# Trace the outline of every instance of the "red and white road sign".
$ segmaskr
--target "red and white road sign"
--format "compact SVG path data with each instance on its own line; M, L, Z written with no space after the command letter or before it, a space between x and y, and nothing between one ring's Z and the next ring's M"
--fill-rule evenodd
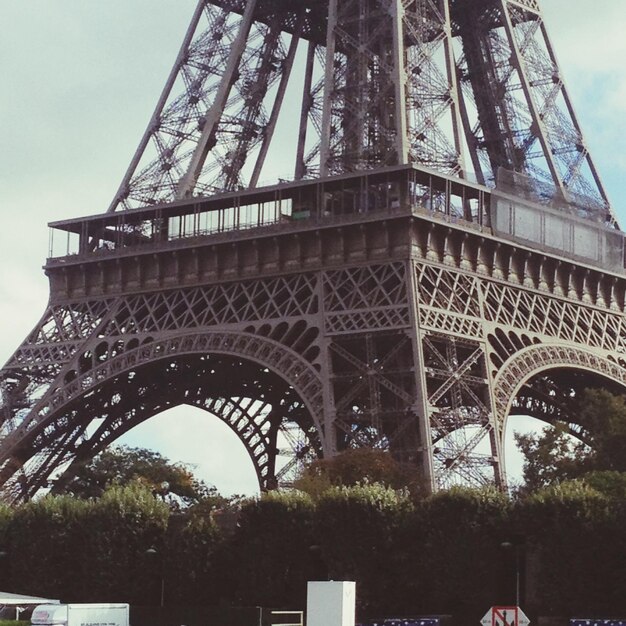
M530 621L520 608L516 606L495 606L490 609L481 620L481 624L484 626L528 626Z

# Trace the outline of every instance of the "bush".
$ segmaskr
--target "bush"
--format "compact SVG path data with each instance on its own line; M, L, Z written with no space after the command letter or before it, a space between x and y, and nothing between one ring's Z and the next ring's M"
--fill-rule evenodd
M397 598L399 566L403 548L399 540L403 535L401 529L408 523L414 508L408 493L396 491L380 484L335 487L326 491L319 499L316 520L316 535L321 547L322 557L328 568L328 578L338 580L353 580L357 582L357 592L359 620L392 610Z
M317 578L316 563L312 556L311 547L314 543L312 532L314 506L311 497L304 493L295 491L288 492L274 491L243 504L236 529L230 540L225 544L221 562L218 566L223 573L224 594L230 601L243 606L261 606L290 609L296 606L304 606L306 598L306 581Z

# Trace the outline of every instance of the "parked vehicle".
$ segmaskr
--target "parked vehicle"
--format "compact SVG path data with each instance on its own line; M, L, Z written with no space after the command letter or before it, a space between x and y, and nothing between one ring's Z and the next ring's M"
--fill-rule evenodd
M129 626L129 605L124 603L101 603L99 604L46 604L37 606L32 613L31 622L32 626Z

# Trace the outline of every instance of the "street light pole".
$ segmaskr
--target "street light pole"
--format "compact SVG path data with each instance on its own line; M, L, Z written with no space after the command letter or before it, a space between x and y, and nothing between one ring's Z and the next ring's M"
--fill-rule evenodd
M163 608L164 606L165 582L164 565L163 559L161 556L160 581L160 607ZM146 550L146 554L152 556L159 556L158 551L153 547L151 547Z
M516 575L516 606L519 607L520 605L520 548L519 544L515 544L515 553Z
M520 544L517 542L505 541L500 544L503 549L509 550L514 547L515 553L515 605L519 607L520 605L520 591L521 583L520 560Z

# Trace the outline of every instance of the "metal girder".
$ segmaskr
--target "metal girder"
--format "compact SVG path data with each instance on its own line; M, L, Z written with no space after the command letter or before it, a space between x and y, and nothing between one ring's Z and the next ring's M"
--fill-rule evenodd
M262 487L272 487L312 453L326 457L348 447L369 446L391 451L398 459L433 469L424 475L436 488L460 483L504 485L502 447L504 421L515 399L544 419L563 418L552 390L568 396L571 377L554 373L567 367L579 372L577 390L592 375L626 385L626 369L619 356L626 351L625 281L580 266L548 263L545 252L535 253L498 241L474 225L423 216L421 206L395 224L393 206L385 213L362 216L355 207L354 222L308 221L285 224L285 230L268 227L269 247L244 232L230 233L225 243L220 235L192 236L188 253L179 240L155 253L129 244L131 255L108 254L106 259L90 249L47 270L62 275L67 294L57 292L40 323L2 371L3 428L0 446L0 481L11 498L28 498L66 467L89 458L139 422L182 402L203 408L229 424L249 452ZM294 453L282 473L277 465L278 434L286 428L298 432ZM110 268L118 283L98 286ZM377 189L379 174L367 174L372 189ZM81 270L74 282L68 268L72 263ZM121 289L116 297L104 296L104 288L114 290ZM208 262L220 273L202 273ZM384 175L384 187L398 187ZM154 209L155 220L162 220L161 209ZM100 295L88 295L85 284Z
M455 34L462 42L463 54L458 60L460 82L464 87L462 99L464 125L473 164L481 180L497 184L500 169L527 175L545 194L560 198L563 203L593 207L594 214L610 224L614 222L606 194L585 143L553 51L537 1L485 0L468 6L460 2L453 3L452 18L455 25ZM524 189L508 190L523 195Z
M263 489L277 486L277 435L285 427L296 426L307 439L311 454L321 454L321 444L317 438L319 431L311 421L310 412L299 399L299 392L289 386L276 374L247 361L226 356L202 357L201 344L189 345L187 356L180 355L179 349L173 351L178 355L175 362L166 356L171 350L161 343L163 350L141 350L125 357L126 367L110 365L106 376L101 368L96 378L101 382L91 385L91 390L78 400L67 397L64 402L50 404L50 410L38 413L38 419L22 422L3 442L3 464L0 470L0 480L5 486L5 490L21 497L33 495L38 489L46 486L52 474L72 467L96 454L128 430L156 413L183 403L202 408L226 423L235 431L248 451ZM20 482L27 484L27 492L18 494L15 490ZM92 371L80 384L84 389L94 375ZM267 362L271 360L266 347L259 345ZM15 474L16 463L22 466L21 473ZM88 426L98 423L98 428L88 430Z
M440 333L429 333L422 338L428 403L431 407L430 424L436 476L438 487L445 487L469 481L473 484L487 484L494 482L500 486L504 484L504 471L500 461L501 438L491 403L489 390L490 386L485 361L486 352L485 347L475 342Z
M216 142L217 125L223 114L227 100L239 75L239 69L253 22L253 17L256 1L248 0L238 31L229 51L222 77L211 105L201 122L200 134L190 160L176 189L176 199L190 196L197 183L209 152ZM237 187L241 154L238 146L234 147L234 168L225 168L224 189L231 190ZM244 117L240 121L243 132L237 139L244 144L249 143L254 134L254 130L247 125L254 122L254 112L252 119L248 121L245 109L248 103L244 103ZM270 57L278 42L279 33L274 29L266 40L269 45L262 48L260 55L264 57L269 51ZM251 98L255 113L261 103L256 94ZM262 87L267 77L260 73L258 78ZM243 84L248 89L253 90L256 84ZM269 59L262 58L266 69L269 64Z
M591 381L608 380L617 388L626 387L626 282L622 274L599 272L600 255L583 264L565 244L558 253L503 239L491 220L505 191L540 216L546 204L595 221L584 225L609 247L623 245L568 96L536 0L200 0L157 108L107 215L55 224L78 238L78 250L46 265L53 294L44 316L0 372L0 483L11 498L29 498L56 474L91 457L136 424L176 404L192 404L213 413L235 431L247 449L263 489L272 487L311 455L330 456L347 447L375 446L417 466L432 489L461 482L505 484L502 452L505 417L518 406L549 421L566 416L574 432L575 420L567 412L567 399ZM299 183L258 189L283 115L294 143L279 147ZM501 187L500 191L469 183L464 157L468 155L480 181ZM282 431L293 452L282 471L277 466Z
M258 14L255 0L225 3L221 7L203 0L199 4L174 67L145 134L109 210L130 209L172 200L194 194L209 194L219 190L232 190L256 184L278 116L295 56L298 38L304 27L304 5L268 8L261 21L254 21ZM249 156L260 150L252 179L245 180L242 170ZM284 33L288 27L293 33L287 37Z
M406 109L408 113L408 127L411 161L441 171L462 177L466 174L463 159L462 140L460 132L461 126L456 70L453 53L449 7L445 0L421 0L417 2L404 2L407 6L403 17L405 50Z
M111 211L167 202L174 199L256 187L263 178L279 118L296 117L285 103L302 93L299 123L293 123L289 147L281 132L280 159L295 161L294 180L410 163L495 185L537 187L535 197L550 196L561 204L578 206L588 216L614 222L602 183L586 147L536 0L478 0L469 4L456 0L311 0L304 2L256 0L200 0L177 60L153 116L111 207ZM308 46L307 54L299 54L301 40ZM469 171L464 160L468 155L475 172ZM303 85L291 77L304 74ZM300 63L303 71L291 72Z
M308 42L305 72L296 157L296 164L294 176L294 180L301 180L315 174L319 175L319 171L314 171L312 165L319 156L320 140L322 129L323 89L324 80L319 78L314 85L314 74L317 56L321 56L320 47L312 42ZM307 139L309 144L311 132L315 132L315 139L307 152Z

